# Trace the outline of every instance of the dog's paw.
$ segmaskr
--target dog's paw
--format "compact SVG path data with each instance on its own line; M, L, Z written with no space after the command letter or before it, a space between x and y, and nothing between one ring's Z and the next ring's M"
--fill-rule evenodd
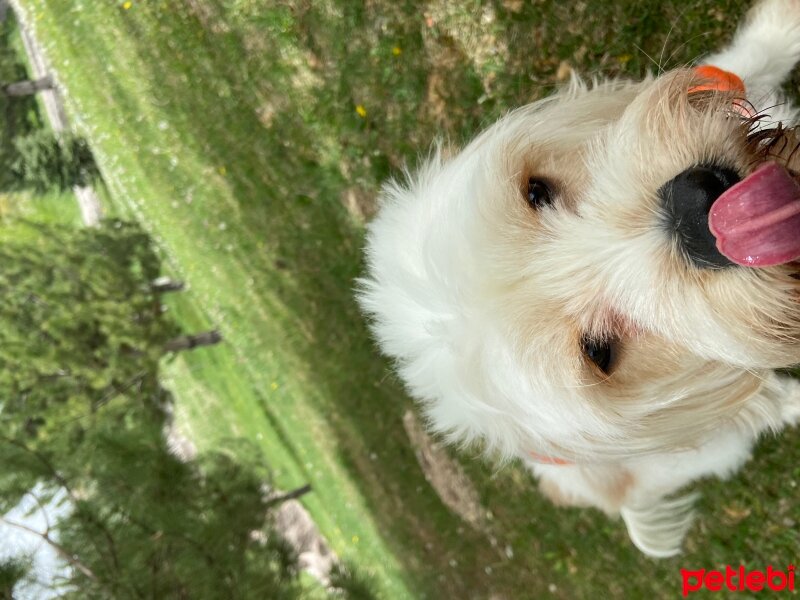
M693 505L700 494L693 493L673 499L662 499L647 507L623 507L620 512L632 541L644 554L656 558L664 558L680 554L683 540L694 519Z

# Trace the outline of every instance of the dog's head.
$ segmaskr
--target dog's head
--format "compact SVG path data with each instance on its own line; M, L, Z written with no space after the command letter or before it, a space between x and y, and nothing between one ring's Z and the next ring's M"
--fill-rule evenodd
M732 98L725 93L689 94L696 75L684 69L638 83L610 82L589 88L579 82L549 98L511 113L450 159L437 150L415 175L384 187L379 214L370 227L367 240L368 274L360 283L360 300L384 352L396 359L401 376L414 396L422 400L432 428L461 441L480 439L507 456L532 452L569 459L626 455L690 446L738 409L760 386L759 369L783 367L800 361L800 311L796 270L790 265L754 269L734 265L718 252L708 226L709 203L768 159L786 163L796 145L791 132L753 133L756 120L743 118L731 110Z

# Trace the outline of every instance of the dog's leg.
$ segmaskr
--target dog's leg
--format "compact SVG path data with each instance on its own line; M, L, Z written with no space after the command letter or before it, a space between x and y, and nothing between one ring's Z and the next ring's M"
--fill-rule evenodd
M694 493L671 499L663 498L649 506L625 506L620 509L620 513L626 526L629 536L636 547L645 554L657 558L664 558L677 555L681 552L682 543L694 520L693 504L700 494Z
M781 426L787 426L791 427L800 425L800 382L797 378L784 375L775 375L777 390L776 392L779 396Z
M747 97L757 112L763 115L761 120L755 124L754 129L768 129L781 123L790 127L800 121L800 112L782 95L780 87L800 59L800 0L762 0L753 7L744 23L737 32L731 45L722 51L703 60L703 64L710 64L735 73L742 79L747 90Z
M759 411L755 408L743 423L731 422L721 427L715 435L696 449L645 457L630 462L628 466L637 485L631 489L619 511L625 523L632 541L645 554L659 558L672 556L680 553L683 540L694 519L693 504L699 494L675 495L680 490L692 482L704 477L713 476L725 478L736 472L751 456L751 450L759 431L769 428L777 421L777 415L773 411L762 421L756 422ZM760 402L760 398L753 398L751 402Z
M731 45L722 51L706 58L703 63L717 66L735 73L742 78L748 90L757 95L766 94L778 90L800 58L800 0L762 0L753 7L742 25L737 32Z
M527 461L540 480L540 488L554 503L562 505L594 506L610 514L621 514L634 545L647 555L660 558L680 554L682 542L694 519L693 504L699 494L673 495L686 485L703 477L714 476L724 479L736 472L751 456L752 447L760 435L766 431L776 432L787 426L800 424L800 382L796 379L766 371L760 374L764 381L762 387L733 418L718 429L713 436L696 449L658 455L645 456L620 463L577 465L544 465Z
M621 514L633 544L647 555L660 558L672 556L680 552L681 544L693 520L694 514L692 507L697 493L669 499L665 496L688 483L693 477L664 465L665 459L656 457L641 461L630 469L620 464L571 465L567 466L531 465L540 480L540 490L557 505L594 506L611 515ZM653 470L649 465L655 463L662 474L654 481L652 477ZM666 462L677 463L675 457L667 457Z
M692 506L697 494L673 498L667 497L694 480L709 476L726 478L736 472L751 456L752 447L760 435L768 431L777 432L786 427L800 424L800 383L797 379L767 371L763 375L764 383L758 394L751 398L733 420L721 427L714 437L695 450L668 455L645 458L637 464L628 465L632 480L638 484L628 493L625 504L620 511L632 541L642 552L655 557L665 557L679 553L682 541L693 520Z
M736 416L734 423L741 430L749 430L753 438L757 438L761 434L766 431L778 432L787 426L791 427L800 424L800 382L797 378L768 371L761 377L765 380L758 394L748 402Z

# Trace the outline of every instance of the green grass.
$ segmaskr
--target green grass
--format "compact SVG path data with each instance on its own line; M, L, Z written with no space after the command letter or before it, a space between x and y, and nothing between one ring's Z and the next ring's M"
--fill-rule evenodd
M677 31L666 45L667 67L685 63L728 36L745 2L666 3L650 1L604 3L512 2L413 3L379 0L366 4L343 1L266 3L249 0L136 1L126 10L120 1L23 0L23 4L66 89L72 116L93 144L115 211L141 219L158 240L171 270L189 283L191 290L172 299L170 308L189 331L220 326L227 343L176 358L165 370L188 430L202 448L222 448L238 454L240 437L256 443L283 489L311 482L315 491L303 500L335 550L372 575L384 598L639 597L671 598L680 592L680 569L744 563L754 568L798 560L796 505L800 450L796 433L762 444L755 461L731 484L703 484L704 498L684 556L656 563L633 550L621 525L591 510L555 509L540 497L527 473L516 465L498 471L471 456L461 457L491 518L489 535L474 531L446 509L424 478L400 422L409 402L387 363L378 358L352 298L352 281L361 272L362 213L346 209L346 197L371 198L383 179L427 149L435 130L458 143L509 108L548 93L563 61L587 74L640 75L660 54L673 22Z
M81 224L80 214L75 197L71 192L58 192L52 191L43 196L36 196L26 193L0 194L0 224L7 221L21 218L39 222L54 223L77 226Z

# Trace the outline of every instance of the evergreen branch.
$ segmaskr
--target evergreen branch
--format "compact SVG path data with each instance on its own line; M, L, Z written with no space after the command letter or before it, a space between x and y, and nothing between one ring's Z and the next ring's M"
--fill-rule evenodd
M56 551L56 553L90 579L96 582L100 581L90 568L77 559L74 555L65 548L56 542L47 532L43 533L36 530L24 524L12 521L1 515L0 516L0 522L4 523L9 526L35 535L44 541Z
M110 391L92 404L92 411L95 411L119 396L124 394L136 385L144 381L147 374L145 371L140 371L126 383L121 388L114 385Z
M63 487L74 503L78 501L64 477L60 474L52 463L43 455L39 452L29 447L22 442L13 438L0 434L0 438L10 444L32 455L42 464L61 487Z
M40 511L44 518L46 526L45 533L49 534L51 529L51 525L48 513L45 507L40 498L36 494L31 491L29 491L25 494L33 498L36 503L39 507Z
M132 523L140 528L152 537L160 535L176 538L185 542L196 549L202 556L207 564L213 569L218 570L218 566L212 554L210 554L202 544L182 533L163 530L156 530L127 512L117 507L117 512Z
M86 511L81 509L81 504L76 495L67 481L47 458L39 452L31 448L19 441L0 434L1 439L22 450L34 456L48 471L53 478L65 491L70 499L75 510L85 518L90 523L94 524L103 534L108 544L108 549L113 563L114 569L118 572L120 567L114 539L110 532L104 524L92 514ZM92 541L99 555L103 556L104 554L93 537Z

